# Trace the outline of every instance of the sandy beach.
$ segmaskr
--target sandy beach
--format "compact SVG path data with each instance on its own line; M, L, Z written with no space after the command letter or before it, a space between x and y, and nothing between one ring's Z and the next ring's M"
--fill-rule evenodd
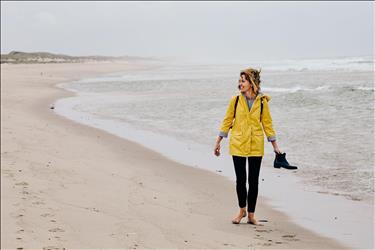
M60 83L103 74L141 69L154 66L118 62L112 63L33 64L1 65L1 249L72 248L80 249L95 248L140 249L144 248L247 249L347 249L332 239L317 235L291 222L289 217L269 207L260 190L255 216L259 220L267 220L263 226L248 225L245 218L240 225L230 224L238 209L234 183L215 173L177 163L136 143L117 137L104 131L79 124L58 115L50 108L57 99L75 95L54 86Z

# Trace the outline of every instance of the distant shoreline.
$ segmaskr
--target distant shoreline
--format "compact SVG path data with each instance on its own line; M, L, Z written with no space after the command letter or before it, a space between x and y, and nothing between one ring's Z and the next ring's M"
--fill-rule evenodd
M57 54L46 52L28 52L16 51L12 51L7 54L1 54L1 65L6 63L11 64L35 64L58 63L76 63L99 62L135 62L144 62L161 61L159 59L148 57L124 56L73 56L62 54Z

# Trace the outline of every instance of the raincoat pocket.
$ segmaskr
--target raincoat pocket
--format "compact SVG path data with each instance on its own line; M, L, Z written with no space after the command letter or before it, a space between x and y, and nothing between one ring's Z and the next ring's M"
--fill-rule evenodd
M252 133L251 140L251 148L252 152L254 152L258 153L263 152L264 142L264 136L263 131L255 131Z
M233 149L241 151L241 146L243 145L244 141L242 137L243 135L242 131L232 131L231 134L230 141L230 145Z

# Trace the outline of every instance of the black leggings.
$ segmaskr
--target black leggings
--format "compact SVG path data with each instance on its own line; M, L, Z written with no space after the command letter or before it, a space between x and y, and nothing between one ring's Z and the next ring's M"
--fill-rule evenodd
M236 189L238 200L239 207L242 208L246 207L246 199L247 201L247 211L253 213L255 209L258 193L258 182L260 169L262 158L262 156L248 157L244 157L232 155L233 159L236 176ZM248 176L249 189L247 195L246 180L246 158L248 159L248 163L249 167Z

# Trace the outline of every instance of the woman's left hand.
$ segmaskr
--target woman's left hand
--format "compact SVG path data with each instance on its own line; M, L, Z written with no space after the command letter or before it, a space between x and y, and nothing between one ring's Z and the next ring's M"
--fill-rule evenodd
M280 150L276 141L273 141L271 142L274 149L274 152L278 154L282 154L281 150Z
M277 146L275 149L274 147L274 152L278 154L282 154L282 152Z

